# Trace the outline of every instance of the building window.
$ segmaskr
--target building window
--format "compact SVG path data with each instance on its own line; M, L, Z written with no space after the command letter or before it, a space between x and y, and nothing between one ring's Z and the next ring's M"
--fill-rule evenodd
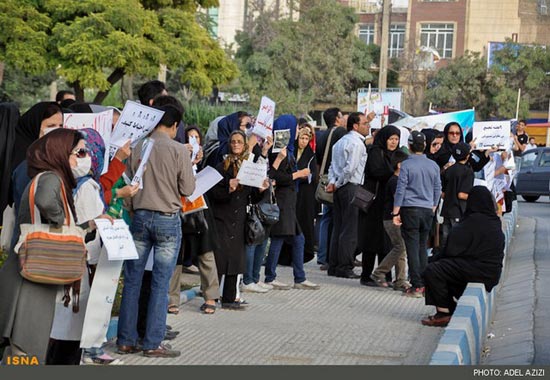
M349 6L355 9L356 13L375 13L379 10L380 6L376 0L375 1L371 0L349 0Z
M404 47L405 31L405 24L392 24L390 27L389 55L390 58L396 58L403 54Z
M219 8L208 8L207 11L207 19L209 24L209 28L208 28L213 38L216 39L218 38L218 32L219 12Z
M453 54L453 46L454 24L437 24L421 24L420 42L421 46L431 47L437 50L441 58L452 58Z
M538 0L538 13L541 15L549 15L548 11L548 7L547 0Z
M374 42L374 25L372 24L360 24L359 26L358 37L367 44L373 44Z

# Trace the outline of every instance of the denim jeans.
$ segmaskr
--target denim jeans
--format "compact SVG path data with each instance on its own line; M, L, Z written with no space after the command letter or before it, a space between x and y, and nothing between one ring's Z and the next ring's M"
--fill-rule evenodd
M424 287L423 280L421 274L424 270L427 264L427 242L434 215L432 209L417 207L401 207L400 212L402 224L401 227L401 233L406 247L409 270L409 278L413 288L419 288Z
M263 243L256 245L246 245L246 271L243 277L243 283L246 285L259 282L260 276L260 272L263 261L265 257L265 252L268 240L268 238L266 238Z
M330 235L332 231L333 215L333 206L329 205L323 204L322 209L323 214L320 220L319 233L319 244L317 258L317 262L321 264L328 264L328 253L330 242Z
M136 210L130 229L133 236L139 258L135 260L126 260L124 264L124 281L118 327L118 345L126 345L135 346L138 338L137 326L138 303L143 275L148 257L154 247L154 258L149 303L148 301L146 331L143 340L143 350L156 349L165 337L169 282L175 267L181 241L181 221L178 212L170 215L148 210Z
M265 282L272 282L276 277L276 269L281 249L284 242L286 242L292 246L292 262L294 279L294 283L300 283L306 280L305 272L303 267L304 261L304 250L305 240L303 234L291 236L280 236L271 238L270 248L267 256L265 268Z

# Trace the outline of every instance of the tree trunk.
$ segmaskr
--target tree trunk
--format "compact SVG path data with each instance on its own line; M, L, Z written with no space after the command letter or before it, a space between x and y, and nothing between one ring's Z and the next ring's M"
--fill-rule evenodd
M2 84L3 80L4 71L5 63L1 61L0 62L0 85Z
M93 101L94 104L101 104L105 98L106 98L110 91L110 90L114 84L121 80L124 75L124 69L120 68L116 68L110 75L107 79L107 80L111 85L111 86L108 90L104 91L99 91L96 95Z
M84 90L81 86L79 82L77 80L72 86L74 90L75 94L76 102L84 102Z

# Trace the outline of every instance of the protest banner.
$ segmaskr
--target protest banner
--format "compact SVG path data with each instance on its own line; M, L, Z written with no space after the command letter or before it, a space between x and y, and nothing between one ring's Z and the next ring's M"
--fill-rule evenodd
M509 120L505 121L493 121L475 122L473 126L473 132L472 137L475 142L477 150L487 150L494 146L498 147L500 149L506 149L509 145L511 124Z
M96 226L107 252L109 260L117 260L138 259L138 254L133 239L128 226L122 219L116 219L112 222L106 219L95 219Z
M131 182L131 185L139 184L139 189L143 189L143 183L142 179L144 171L154 144L154 139L148 139L144 143L139 165L133 178Z
M368 89L362 88L357 90L357 111L365 114L365 115L372 111L375 112L375 118L370 123L372 129L378 129L388 124L389 120L388 119L389 115L385 115L385 112L389 112L389 108L401 111L402 92L401 90L397 91L384 91L380 92L378 88L370 88L370 85ZM385 119L382 126L382 115Z
M277 153L281 151L283 148L287 147L290 140L291 132L290 134L290 129L286 129L284 130L280 130L274 131L274 141L273 145L272 150L273 153Z
M113 114L113 109L97 113L64 113L64 128L79 130L86 129L93 129L99 133L103 139L105 146L105 156L103 169L101 174L105 174L108 170L110 146Z
M164 115L164 111L149 107L133 101L127 100L125 105L114 129L111 138L111 158L117 149L125 144L129 139L133 148L139 139L145 136L153 130Z
M80 348L100 348L105 341L111 318L111 313L115 298L123 263L123 260L112 261L108 260L107 252L104 246L100 255L94 276L94 280L91 287L90 291L83 324L82 335L80 342Z
M239 171L236 178L239 180L239 185L247 185L253 187L259 188L263 187L264 182L267 176L267 168L265 163L255 163L246 159L242 163Z
M204 194L209 190L221 180L223 179L222 175L215 169L209 166L208 166L196 174L195 179L195 189L192 195L186 198L188 201L193 202L198 198Z
M261 99L260 109L259 110L252 133L265 139L267 136L272 135L273 131L273 127L275 111L275 102L269 98L264 95Z
M470 110L465 110L440 114L430 115L418 117L406 117L392 123L392 125L399 127L405 127L411 130L420 130L424 128L434 128L438 130L443 131L446 124L450 122L457 122L461 127L465 136L468 131L472 128L475 120L475 109L468 109Z

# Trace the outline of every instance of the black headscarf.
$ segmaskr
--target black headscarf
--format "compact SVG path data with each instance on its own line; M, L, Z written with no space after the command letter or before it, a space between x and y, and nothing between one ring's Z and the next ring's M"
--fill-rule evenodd
M472 214L478 213L483 214L490 217L498 218L496 211L496 204L492 194L485 186L475 186L470 190L468 198L465 212L464 217L467 217Z
M27 150L31 144L39 138L41 124L44 119L53 115L45 116L51 113L47 111L57 108L58 112L62 112L60 106L54 102L40 102L31 107L29 110L20 117L18 124L13 152L12 165L12 170L15 170L18 165L25 159Z
M433 128L426 128L421 130L421 132L425 135L426 139L426 146L424 152L427 156L430 154L431 144L435 138L437 134L437 130Z
M392 136L396 135L400 138L400 129L392 125L386 125L377 132L372 145L379 146L384 152L388 152L387 147L387 140Z
M447 164L452 154L453 149L455 144L452 144L448 139L448 134L450 127L454 125L459 127L460 131L460 142L464 142L464 137L462 128L459 123L453 121L446 124L444 130L444 138L443 143L440 149L434 156L436 162L441 169L446 164Z
M0 103L0 178L2 185L0 188L0 226L4 222L2 221L3 211L7 205L9 200L9 186L12 170L12 158L16 132L16 127L20 116L18 107L13 103Z
M91 107L88 103L78 102L74 102L67 108L73 113L93 113L93 111Z

